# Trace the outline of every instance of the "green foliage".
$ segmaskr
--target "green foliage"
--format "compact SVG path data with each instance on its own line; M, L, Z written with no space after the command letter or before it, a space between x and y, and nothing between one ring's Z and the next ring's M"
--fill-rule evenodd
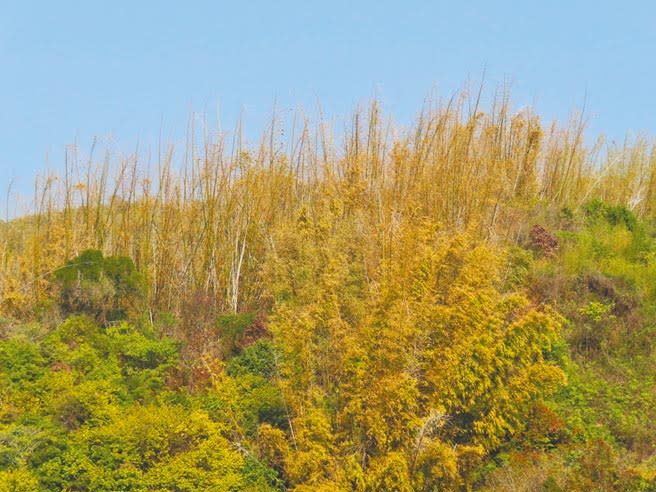
M510 478L517 484L529 476L536 483L543 483L544 490L591 490L626 491L649 490L656 486L656 474L650 474L648 464L656 437L653 397L656 391L654 344L656 320L654 280L656 273L653 250L656 245L648 226L624 208L609 206L599 200L585 205L582 212L586 220L576 229L571 228L572 217L568 222L569 231L561 234L561 252L554 258L537 260L529 279L537 297L548 300L569 319L565 333L569 355L560 362L568 377L568 384L553 395L549 405L562 424L559 445L538 457L539 464L505 464L501 473L487 477L496 490L509 490ZM513 444L519 447L534 446L537 427ZM545 438L549 436L549 423L535 422ZM504 485L503 475L509 477L508 486Z
M226 372L230 377L230 383L234 389L233 404L239 411L241 426L249 435L255 435L259 426L263 424L270 424L279 428L287 428L287 417L281 393L276 384L275 377L277 370L277 356L275 348L269 340L262 339L243 350L239 356L233 358L226 366Z
M86 250L74 259L70 260L63 266L57 269L55 277L61 291L61 304L66 313L84 313L94 317L101 323L126 319L131 314L139 313L145 298L146 291L144 278L137 270L130 258L118 256L103 257L102 251L94 250Z
M169 397L168 380L178 361L177 344L170 339L159 336L150 329L140 329L124 322L104 328L89 318L78 316L70 318L45 337L30 340L20 336L0 341L0 377L3 384L0 402L0 475L7 490L46 491L74 490L96 492L168 490L172 491L197 490L254 491L263 492L278 489L277 474L244 452L239 452L225 439L229 429L225 424L211 419L207 413L186 403L183 395ZM242 377L256 378L255 382L242 382L245 413L266 416L267 410L276 399L276 392L263 376L247 373ZM254 358L254 354L246 354L245 360ZM270 350L253 348L252 352Z
M217 490L232 491L272 491L268 475L256 469L231 447L223 436L224 427L210 420L205 413L168 405L170 406L134 406L123 411L107 424L78 431L73 435L71 445L58 459L51 460L39 470L46 490L63 490L69 488L94 492L128 490L133 491L166 490L175 491Z
M218 317L217 322L218 334L222 342L225 356L229 356L237 354L244 345L245 340L248 338L249 330L255 323L257 313L251 312L243 314L225 314Z
M579 309L579 313L586 318L593 322L599 322L613 315L610 314L614 306L614 303L605 303L592 301L585 306Z
M240 355L232 359L227 366L226 370L229 375L233 377L251 374L269 380L275 375L277 368L276 360L278 356L275 348L273 344L270 340L258 340L256 343L243 350Z
M301 209L293 223L275 230L261 272L260 310L220 315L213 299L203 293L189 297L179 323L170 315L155 315L158 324L125 321L140 318L145 290L142 277L128 258L107 257L92 249L67 263L57 274L64 311L77 313L57 325L4 323L0 335L0 491L229 491L358 492L513 491L518 490L632 492L656 490L655 441L656 240L649 226L626 208L594 200L577 209L556 211L539 231L553 247L549 251L481 241L473 235L448 233L415 210L380 229L368 228L357 206L363 191L355 175L343 202L329 195L316 209Z
M596 221L603 220L607 221L610 225L615 226L622 225L630 231L634 232L638 229L639 225L638 219L633 212L623 205L610 205L605 203L599 199L595 199L588 202L583 206L583 210L589 221L593 223Z
M34 381L44 374L44 359L36 346L28 342L10 339L0 345L0 376L2 379L2 386L17 385L26 382Z

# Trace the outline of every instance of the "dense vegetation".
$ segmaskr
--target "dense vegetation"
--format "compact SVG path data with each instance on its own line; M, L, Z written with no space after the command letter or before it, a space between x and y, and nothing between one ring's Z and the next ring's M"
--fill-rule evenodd
M67 160L63 176L46 178L37 194L34 214L0 224L0 491L400 491L656 491L656 230L654 223L656 157L642 141L620 149L585 148L581 125L544 129L535 114L510 114L505 98L486 114L464 100L426 110L412 130L400 135L382 123L377 105L372 106L365 125L358 114L341 153L330 145L326 125L318 125L315 139L308 123L289 139L289 151L271 136L255 151L242 147L238 136L229 153L223 140L190 142L184 161L176 165L174 148L160 157L159 165L143 166L135 155L114 166Z

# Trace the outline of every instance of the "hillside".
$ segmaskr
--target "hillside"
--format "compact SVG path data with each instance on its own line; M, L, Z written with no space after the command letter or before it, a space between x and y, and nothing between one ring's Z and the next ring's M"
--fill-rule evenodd
M356 112L340 144L327 124L306 121L290 129L275 121L258 146L242 145L242 137L195 132L183 150L170 147L153 156L67 158L63 174L38 180L32 215L0 223L0 491L399 491L656 491L656 150L643 138L621 146L588 143L581 118L568 125L545 124L529 110L514 114L505 95L486 107L464 95L422 111L413 127L401 131L386 119L375 101L366 112Z

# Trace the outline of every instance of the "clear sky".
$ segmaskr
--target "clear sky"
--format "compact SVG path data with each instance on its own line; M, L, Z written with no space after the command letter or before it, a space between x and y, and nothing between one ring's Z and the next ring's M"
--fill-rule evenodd
M278 110L301 106L313 109L318 99L327 114L338 119L375 94L400 122L409 122L430 91L448 96L468 80L478 83L485 68L488 89L509 79L517 106L534 105L545 117L562 119L586 101L591 133L601 132L621 140L627 131L656 134L656 1L621 1L432 1L338 0L324 1L124 1L0 1L0 191L14 178L17 189L28 189L36 172L62 166L65 145L75 142L87 146L95 135L113 141L117 149L128 152L138 142L153 143L162 128L165 140L180 141L191 110L219 113L225 126L231 126L242 111L246 127L259 128L270 116L275 100Z

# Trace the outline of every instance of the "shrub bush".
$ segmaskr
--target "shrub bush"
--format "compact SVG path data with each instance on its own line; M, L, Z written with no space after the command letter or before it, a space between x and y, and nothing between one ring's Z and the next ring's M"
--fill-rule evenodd
M56 271L56 280L59 286L61 306L66 314L77 313L84 313L93 317L102 324L114 321L127 319L131 315L138 314L142 311L146 293L145 279L138 271L130 258L121 256L104 257L99 250L86 250L74 259L70 260Z

